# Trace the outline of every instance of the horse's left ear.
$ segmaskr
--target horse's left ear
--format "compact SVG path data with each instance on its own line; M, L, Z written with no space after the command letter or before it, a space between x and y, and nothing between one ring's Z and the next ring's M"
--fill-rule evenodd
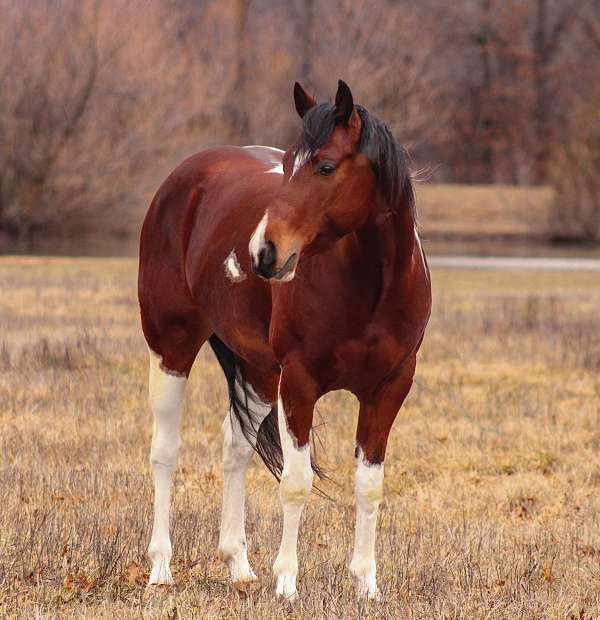
M336 121L341 122L348 125L354 109L353 97L349 86L344 81L340 80L338 82L338 88L335 100L335 113Z

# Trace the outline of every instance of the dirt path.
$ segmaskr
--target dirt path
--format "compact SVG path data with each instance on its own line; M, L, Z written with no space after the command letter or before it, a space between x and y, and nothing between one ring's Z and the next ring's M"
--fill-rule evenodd
M428 256L429 266L436 268L493 270L533 270L556 271L589 271L600 272L600 259L578 258L520 257L490 257L468 256Z

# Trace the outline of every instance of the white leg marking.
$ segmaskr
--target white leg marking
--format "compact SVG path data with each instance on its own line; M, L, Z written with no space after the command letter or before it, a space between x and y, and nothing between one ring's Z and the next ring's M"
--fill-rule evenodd
M219 556L228 566L232 582L236 584L255 580L256 576L252 570L247 557L247 545L245 531L245 481L246 471L252 457L255 440L251 444L243 434L238 419L231 413L226 416L222 426L223 432L223 504L219 542ZM248 386L249 398L248 398L253 427L258 430L260 424L270 411L271 406L261 402L250 386ZM242 389L236 383L236 388L243 400Z
M264 246L264 235L268 221L268 213L266 210L263 216L251 237L249 244L249 252L252 259L255 264L258 262L258 257L260 249Z
M276 591L277 595L292 599L297 595L296 582L298 569L297 548L297 542L301 513L312 488L313 474L311 465L309 444L301 448L296 448L296 439L289 431L281 397L279 395L278 404L278 420L284 463L280 486L280 499L283 510L283 530L281 543L278 555L273 566L273 570L276 581Z
M376 579L375 547L377 520L379 506L383 496L383 485L384 473L383 464L370 464L363 459L362 450L359 449L355 479L356 507L356 518L355 541L353 557L350 564L350 571L356 577L358 594L369 599L376 599L379 595Z
M150 403L154 418L154 426L150 459L153 469L155 498L154 499L154 518L151 541L147 551L152 563L152 567L149 584L172 584L173 580L169 566L172 552L169 530L169 517L172 474L177 464L180 441L179 422L187 378L170 374L160 368L161 358L150 350L149 385Z

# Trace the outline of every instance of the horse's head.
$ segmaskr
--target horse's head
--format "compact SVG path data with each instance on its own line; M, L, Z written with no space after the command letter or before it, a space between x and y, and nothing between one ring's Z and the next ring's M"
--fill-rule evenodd
M303 129L295 145L284 154L282 188L276 199L269 205L251 238L249 246L253 270L261 277L287 281L293 279L299 258L315 252L345 235L362 227L368 221L376 206L378 193L384 182L383 195L394 190L391 185L398 185L400 171L408 178L405 160L398 161L402 155L388 128L360 106L355 106L350 88L340 80L334 104L318 104L296 82L294 92L296 110L303 120ZM390 171L394 166L397 171L390 177Z

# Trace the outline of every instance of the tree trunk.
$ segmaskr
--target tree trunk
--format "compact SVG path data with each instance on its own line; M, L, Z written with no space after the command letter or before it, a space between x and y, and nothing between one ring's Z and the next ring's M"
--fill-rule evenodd
M248 107L248 56L250 49L248 38L248 13L250 0L235 0L234 10L236 45L236 59L235 76L232 87L232 91L228 103L228 114L234 141L243 144L251 143L250 127Z
M300 80L305 88L310 88L313 86L312 81L312 57L314 10L314 0L304 0L304 13L302 21L302 61L300 69Z
M548 142L549 140L547 122L548 124L548 100L547 77L548 50L547 31L547 0L536 0L536 25L534 37L534 64L533 68L534 104L533 118L534 134L534 178L536 183L542 183L546 180L547 174L546 168L549 148Z

